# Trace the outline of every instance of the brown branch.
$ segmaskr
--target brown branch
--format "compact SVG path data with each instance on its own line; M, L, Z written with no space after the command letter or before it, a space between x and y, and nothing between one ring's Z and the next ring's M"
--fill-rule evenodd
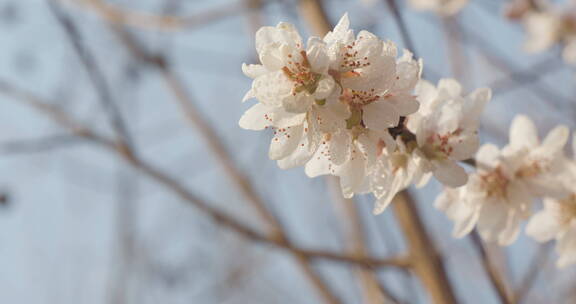
M470 235L474 244L480 255L482 264L484 268L487 273L490 282L497 294L499 298L501 303L509 304L513 303L511 296L505 284L503 279L496 266L491 259L484 245L482 240L478 234L478 233L475 229Z
M527 297L534 285L537 279L540 274L546 267L548 263L553 248L551 244L546 244L541 247L533 260L530 264L527 274L523 277L522 281L519 286L514 293L514 303L523 303L525 298Z
M58 134L54 135L46 136L42 138L35 139L17 140L0 143L0 153L5 154L34 153L38 153L76 145L86 143L86 140L70 134Z
M64 31L66 37L70 42L75 52L79 58L86 71L91 82L98 96L100 102L116 134L118 141L125 145L131 146L131 140L124 121L119 111L117 102L115 101L105 78L99 66L95 57L82 41L84 41L79 30L76 26L72 19L65 14L59 4L54 0L47 0L50 10Z
M444 269L441 258L435 249L431 240L427 234L413 202L405 190L397 195L395 204L396 216L407 239L410 250L410 259L413 269L429 292L435 303L442 304L452 304L456 302L448 277ZM300 0L300 11L303 12L303 16L314 30L316 35L322 36L326 34L331 28L330 24L326 17L318 0ZM407 32L403 21L397 9L395 1L389 2L395 8L394 15L398 24L402 24L401 32L408 47L413 46Z
M417 52L414 44L408 31L408 29L397 4L396 0L385 0L388 7L392 13L395 22L400 32L402 38L407 49L411 51L414 55L414 57L418 58Z
M336 262L347 263L363 267L394 267L405 268L410 266L409 262L403 258L381 259L369 257L363 258L325 251L304 249L298 247L288 241L272 236L263 235L229 215L215 208L207 201L202 199L193 193L187 190L184 186L171 176L136 156L130 150L126 150L124 146L118 144L104 137L73 119L60 108L26 91L20 89L0 79L0 93L35 109L60 126L70 131L77 136L87 139L101 147L112 152L143 173L181 198L186 202L194 206L209 215L214 221L244 237L250 240L263 243L314 259L319 258Z
M444 267L442 258L436 249L431 239L428 235L415 205L408 192L404 190L395 197L393 206L394 206L396 217L405 236L408 246L413 270L429 293L433 303L442 304L453 304L457 303L450 281Z
M337 178L332 176L327 178L328 185L332 193L333 199L341 208L342 214L345 220L347 235L346 239L349 246L350 254L361 258L367 255L369 249L366 244L365 236L365 232L361 221L361 217L358 211L359 206L353 199L346 199L342 196ZM397 303L399 302L395 296L391 295L390 291L380 283L376 272L368 269L353 269L360 282L361 288L363 293L364 303Z
M225 5L211 9L204 10L203 12L188 16L159 15L134 11L99 0L58 0L60 1L84 6L101 18L118 25L124 25L140 29L160 31L173 31L196 28L210 23L230 17L251 9L251 7L240 0L235 3Z

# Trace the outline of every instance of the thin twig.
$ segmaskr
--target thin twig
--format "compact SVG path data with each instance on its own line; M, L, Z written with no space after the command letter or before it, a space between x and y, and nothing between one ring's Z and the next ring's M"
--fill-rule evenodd
M0 143L0 153L5 154L36 153L39 153L86 143L86 140L70 134L58 134L36 139L17 140Z
M490 282L497 294L499 298L501 303L509 304L513 303L511 296L505 284L503 279L496 266L492 261L484 245L482 240L478 234L478 233L475 229L470 235L473 242L476 248L480 255L482 264L484 268L487 273Z
M204 25L236 15L251 9L251 7L240 0L234 3L225 5L210 9L205 10L199 13L189 16L161 15L139 12L131 10L99 0L58 0L62 2L78 4L84 6L103 19L119 25L124 25L140 29L159 31L173 31L197 28Z
M84 66L93 85L98 95L99 100L107 115L113 128L116 132L117 139L124 145L131 146L131 139L126 127L126 125L118 108L118 105L113 96L105 78L94 56L84 43L79 30L76 26L72 19L65 14L56 0L47 0L52 13L57 20L59 24L63 29L74 50L78 56L81 62Z
M412 40L405 22L397 4L396 0L385 0L385 1L393 15L397 26L400 32L402 38L407 49L411 51L414 55L414 57L418 57L416 49L414 44Z
M410 195L407 191L403 191L396 195L394 205L396 217L403 231L408 244L411 260L415 272L429 293L434 303L441 304L452 304L457 302L451 283L445 270L442 257L437 251L431 238L427 233L421 218L415 205ZM415 57L418 57L406 25L397 4L397 0L386 0L389 7L392 12L406 47L412 51Z
M441 255L437 251L433 242L427 232L413 200L407 191L402 191L395 198L393 204L395 211L396 217L404 233L410 253L410 259L414 271L430 294L433 303L440 304L453 304L457 303L452 287L451 283L446 272Z
M346 240L351 254L360 257L366 256L369 250L365 238L365 232L361 220L361 216L358 211L359 205L351 199L347 199L342 196L337 178L328 176L327 181L333 196L333 200L341 207L346 226L347 236ZM398 299L390 293L389 289L383 286L379 280L376 272L365 269L353 269L359 280L363 293L364 303L399 303Z
M302 249L287 241L273 236L264 235L258 232L234 218L215 208L207 201L186 189L183 185L171 176L136 156L122 146L98 134L91 129L81 124L59 108L39 97L16 87L5 81L0 79L0 93L29 106L41 113L51 120L79 137L87 139L101 147L112 152L157 182L162 185L187 202L209 215L214 221L248 239L307 256L313 259L318 258L370 268L393 267L406 268L411 264L403 257L398 258L384 259L369 257L361 258L349 255L319 250Z
M546 244L538 248L539 250L536 255L533 259L529 266L528 271L517 289L514 294L514 303L523 303L525 299L529 294L539 276L546 267L552 252L552 248L553 248L551 244Z

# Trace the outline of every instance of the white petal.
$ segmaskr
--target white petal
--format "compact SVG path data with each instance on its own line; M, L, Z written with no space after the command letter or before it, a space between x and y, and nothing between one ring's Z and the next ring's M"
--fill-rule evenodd
M310 37L307 43L307 57L313 71L319 73L326 73L328 69L330 64L329 59L327 52L327 47L324 41L317 37Z
M480 116L484 109L487 102L491 99L492 93L489 88L481 88L475 90L466 97L465 110L465 116L471 116L476 118Z
M268 71L263 65L257 64L247 64L243 63L242 66L242 70L245 75L253 79L254 79L268 72Z
M284 98L291 96L292 86L289 79L280 71L266 74L259 77L254 80L252 88L255 97L262 103L271 106L281 106Z
M244 96L242 100L242 102L245 102L250 99L256 97L253 89L251 88Z
M281 169L287 169L296 167L301 166L309 162L312 157L316 152L319 146L319 134L308 123L304 123L304 132L294 151L286 157L277 161L278 165Z
M279 128L283 128L301 124L306 117L306 113L299 114L289 113L278 107L272 107L259 103L258 103L246 111L240 119L239 124L241 128L252 130L261 130L268 126L274 126Z
M509 211L504 201L491 200L481 203L482 207L480 212L480 216L477 225L478 231L484 240L491 242L493 241L497 241L498 237L504 228L505 229Z
M464 133L457 137L450 138L449 143L453 150L450 155L450 159L455 160L459 160L457 161L468 159L474 156L474 154L478 151L479 145L479 140L477 134L468 134Z
M568 140L570 131L566 126L558 126L550 131L544 139L542 143L543 153L550 155L555 155L559 152L563 150L564 147Z
M425 111L430 111L429 107L436 98L438 94L436 87L431 83L425 80L420 80L415 88L415 93L419 102L420 102L421 106ZM424 115L427 113L423 113Z
M271 44L282 44L290 46L294 48L301 47L302 45L302 41L300 36L293 24L285 23L281 22L275 27L268 26L260 28L256 33L255 43L258 53L261 54L264 48L265 48Z
M269 153L270 159L276 160L281 159L286 157L295 150L303 134L303 125L298 125L296 126L279 129L275 131L275 135L271 142Z
M527 148L532 148L536 147L539 143L538 135L537 130L534 124L527 116L523 115L517 115L514 119L511 125L509 138L510 142L510 146L520 148L524 147Z
M396 95L385 97L385 101L386 101L393 105L400 116L406 116L414 113L418 111L420 104L413 95L407 94L400 94Z
M352 145L351 138L347 131L343 130L339 132L333 133L331 138L329 142L329 149L330 161L336 165L340 165L346 161L350 155L350 146Z
M532 216L526 227L526 234L532 237L539 242L545 242L555 238L560 231L560 225L558 219L551 214L545 210L539 212Z
M359 151L355 151L357 152L353 152L351 158L340 167L337 173L340 177L340 182L342 190L343 196L347 198L351 198L361 187L363 185L365 177L365 159L361 156Z
M329 76L321 79L318 83L318 85L314 93L314 98L317 100L325 99L332 94L332 93L335 88L335 82L333 78Z
M468 176L465 170L454 162L450 161L436 161L436 167L433 173L436 178L445 185L451 187L459 187L465 184L468 180Z
M438 85L438 90L444 90L452 97L454 97L461 96L462 92L462 88L460 84L457 80L450 78L447 78L439 80Z
M497 166L499 161L500 151L498 147L492 144L483 144L480 148L476 154L475 159L479 168L484 168L488 169L493 168Z
M380 100L367 105L363 109L363 120L365 124L369 129L378 130L383 130L398 125L399 121L399 115L395 108L390 104L384 100Z
M319 130L329 133L345 128L346 124L346 119L350 116L350 112L347 106L337 101L333 102L328 101L324 106L316 106L311 109L313 110L309 112L310 119L313 119L318 126Z
M282 101L282 105L286 111L294 113L303 113L307 112L314 101L313 97L304 92L302 92L295 95L289 95L285 97Z
M394 86L392 90L393 93L401 92L412 91L416 85L418 83L421 69L419 62L412 60L408 61L399 61L396 67L396 72L397 78L395 82Z

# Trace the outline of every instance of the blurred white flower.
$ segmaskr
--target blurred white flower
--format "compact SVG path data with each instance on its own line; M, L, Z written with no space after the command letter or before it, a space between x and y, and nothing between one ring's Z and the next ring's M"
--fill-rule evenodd
M431 11L442 16L448 16L453 15L459 12L468 2L468 0L409 0L410 5L416 10L427 11Z
M335 78L341 89L340 101L348 106L351 114L347 121L347 128L350 129L357 126L373 130L377 132L383 132L387 129L398 125L400 117L408 115L418 110L418 103L412 93L421 73L421 63L413 60L411 52L405 51L403 56L397 60L397 52L395 44L391 42L385 42L369 32L361 31L355 38L353 31L349 29L349 21L346 13L340 20L334 29L325 36L324 40L329 46L329 52L331 60L330 74Z
M515 171L506 163L501 160L499 149L495 145L487 144L481 147L476 156L477 172L471 174L467 186L455 189L446 188L436 200L435 206L446 213L449 218L455 222L453 236L462 237L467 234L476 226L482 238L487 241L493 241L501 245L508 245L516 239L520 229L520 222L529 216L533 199L523 185L515 180Z
M553 239L557 241L556 249L559 255L557 266L561 268L576 263L576 190L572 189L572 193L566 197L561 199L553 198L548 198L544 199L544 208L533 216L530 220L526 229L526 233L540 242L545 242ZM576 134L573 138L572 146L575 160L567 163L565 169L571 174L567 183L573 186L576 182Z
M559 43L563 48L562 55L565 62L572 64L576 64L576 16L573 12L575 3L569 3L563 6L545 2L538 5L526 5L520 9L517 14L513 12L513 7L511 15L515 19L520 19L525 28L527 37L523 48L528 52L535 53L542 52Z
M558 126L549 132L542 142L540 142L535 125L527 116L521 115L517 115L513 121L510 130L510 142L502 151L503 160L515 171L515 177L519 182L523 183L532 195L543 197L543 196L559 198L566 197L570 192L570 171L566 169L568 165L568 159L565 157L563 149L568 140L569 134L568 128L564 126Z
M397 193L407 188L410 184L414 183L418 186L425 185L431 176L429 165L421 151L415 148L415 141L409 142L408 146L398 137L395 151L390 152L385 148L375 164L372 168L370 174L370 188L377 200L373 212L375 214L382 213L392 200Z
M479 141L477 134L480 116L486 104L491 99L491 90L486 88L478 89L463 98L461 85L455 79L441 79L437 87L422 79L415 90L422 108L416 114L409 116L407 126L410 131L416 134L418 147L430 163L430 167L435 177L445 185L451 187L458 187L464 185L467 181L467 173L456 162L472 158L478 149Z
M534 53L541 52L550 48L559 41L562 27L562 21L559 15L551 11L531 11L524 14L523 21L527 36L526 40L524 44L524 49L528 52L532 52Z
M540 242L545 242L551 240L557 240L556 249L559 255L557 265L560 269L576 262L576 194L573 194L566 199L558 200L549 198L544 200L544 209L535 214L530 220L526 228L526 233Z
M476 156L477 171L471 174L467 185L458 189L447 189L437 198L436 207L445 211L448 217L455 222L454 236L459 237L464 236L476 226L483 239L496 242L501 245L508 245L516 239L520 228L520 222L529 217L534 199L544 196L552 196L563 200L570 194L569 189L573 182L574 167L563 154L563 149L568 137L568 129L563 126L555 127L540 144L535 126L530 119L522 115L517 115L513 121L510 130L510 143L500 151L496 146L488 144L481 147Z

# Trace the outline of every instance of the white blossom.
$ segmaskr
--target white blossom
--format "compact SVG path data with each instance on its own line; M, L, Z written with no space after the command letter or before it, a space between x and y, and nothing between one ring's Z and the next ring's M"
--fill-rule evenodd
M526 233L540 242L545 242L551 240L557 240L556 249L559 255L557 266L561 268L576 263L576 194L573 194L567 198L560 200L548 198L544 200L544 209L535 214L530 220L526 228Z
M513 121L510 130L510 142L502 151L503 160L512 167L515 172L515 177L519 182L523 183L533 196L547 196L559 198L563 198L569 194L570 185L568 184L570 172L566 168L568 161L564 154L563 150L569 136L569 131L567 127L563 126L558 126L549 132L542 142L540 142L535 125L527 116L521 115L517 115Z
M260 130L270 127L274 130L274 137L271 143L269 155L271 159L278 160L279 166L285 168L303 165L315 152L319 145L322 131L330 131L344 126L344 119L348 116L347 109L334 100L335 84L334 79L328 74L329 62L326 44L320 39L312 37L308 40L307 49L304 49L300 36L292 24L281 23L275 27L263 27L256 33L256 48L262 65L243 65L243 70L246 75L254 79L252 87L246 95L244 100L254 97L259 101L243 115L238 124L245 129Z
M527 52L536 53L550 49L554 45L559 44L563 47L562 56L565 62L572 64L576 64L576 28L574 25L576 22L576 15L570 12L574 10L574 3L562 6L549 3L542 3L536 6L530 5L522 8L520 11L521 20L527 34L526 40L524 44L524 48Z
M544 208L533 216L528 223L526 230L527 234L540 242L545 242L551 240L557 240L556 249L559 255L557 266L561 268L576 263L576 190L572 189L572 192L564 198L544 198ZM566 164L566 170L572 175L563 177L568 177L567 183L572 185L576 184L575 180L576 174L576 161L572 161ZM573 143L573 152L576 157L576 136L574 136Z
M496 242L501 245L508 245L516 239L520 229L520 222L529 216L535 199L542 196L566 197L573 172L566 168L572 168L563 154L563 148L568 138L568 129L563 126L556 127L540 142L537 134L536 127L528 117L519 114L513 121L510 130L510 143L501 150L490 144L484 145L476 155L477 172L471 174L467 185L457 190L447 188L438 198L436 202L437 207L445 211L448 217L455 222L454 235L458 237L468 234L476 225L483 239Z
M375 214L382 213L389 204L397 193L407 188L410 184L414 183L418 186L425 185L431 176L427 161L421 151L415 148L415 142L411 142L407 145L398 137L395 151L391 151L384 149L371 170L370 175L370 188L377 200L373 212Z
M464 185L467 181L467 175L463 168L459 166L456 162L471 158L478 149L479 144L478 133L479 118L486 103L491 99L491 90L486 88L478 89L463 98L461 85L455 79L441 79L436 87L427 81L421 80L416 90L421 107L417 114L409 116L407 126L409 130L416 134L418 147L430 163L429 165L435 177L444 184L451 187L458 187Z
M500 151L495 145L487 144L481 147L476 156L477 172L471 174L467 185L463 187L454 189L446 188L436 200L435 206L446 213L449 218L455 222L454 237L463 237L476 226L483 240L496 242L500 245L508 245L516 239L520 230L520 221L528 217L533 200L522 183L518 183L515 179L515 173L508 163L501 161Z

